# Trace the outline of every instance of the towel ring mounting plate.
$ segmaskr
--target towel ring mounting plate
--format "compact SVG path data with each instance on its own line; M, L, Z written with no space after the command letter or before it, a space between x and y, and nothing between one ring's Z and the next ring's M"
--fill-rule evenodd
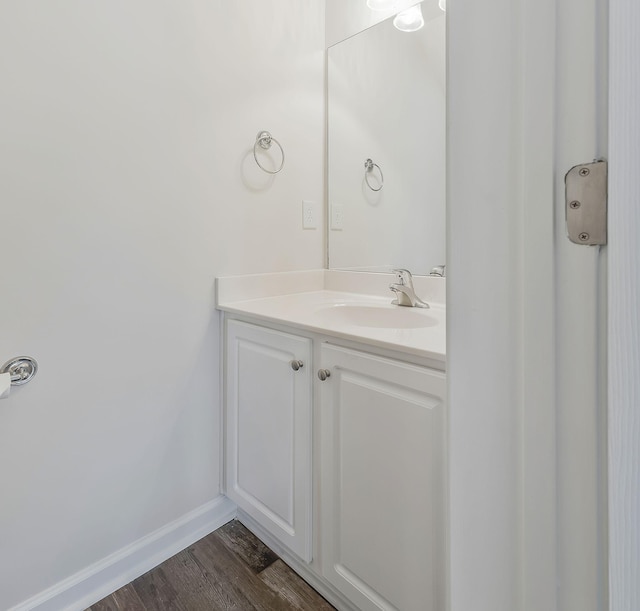
M19 386L27 383L36 375L38 368L37 361L31 357L25 356L14 358L4 364L0 370L1 374L8 373L11 375L11 386Z

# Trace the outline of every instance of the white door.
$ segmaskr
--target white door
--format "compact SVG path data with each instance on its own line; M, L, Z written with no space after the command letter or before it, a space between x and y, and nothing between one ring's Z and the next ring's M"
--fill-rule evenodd
M320 518L322 573L327 580L363 611L441 611L444 607L446 585L445 528L445 409L444 405L445 373L323 343L320 367L331 374L320 384L321 454L321 514Z
M448 4L449 65L448 264L448 403L450 410L450 574L452 611L603 611L606 607L606 461L605 352L606 249L574 245L566 239L563 177L572 166L606 156L606 0L496 0L489 2L459 0Z
M311 561L311 387L311 339L233 320L227 323L226 352L226 493L239 507L283 544L305 561Z
M610 186L609 211L609 328L609 439L609 555L610 611L623 611L640 608L640 451L640 207L640 70L638 38L640 34L640 6L636 0L610 0L610 89L609 106Z

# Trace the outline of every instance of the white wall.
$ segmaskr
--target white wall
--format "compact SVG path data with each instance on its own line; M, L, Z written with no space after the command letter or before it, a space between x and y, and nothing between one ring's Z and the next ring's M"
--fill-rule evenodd
M0 608L8 608L216 497L219 490L219 448L218 319L212 307L215 275L315 268L323 265L323 232L301 230L301 199L323 200L323 125L324 3L320 0L274 0L154 2L150 0L98 2L61 1L0 3L0 172L2 292L0 303L0 362L23 353L36 357L41 365L37 378L0 403ZM258 130L270 129L286 150L286 166L275 179L257 170L250 152Z

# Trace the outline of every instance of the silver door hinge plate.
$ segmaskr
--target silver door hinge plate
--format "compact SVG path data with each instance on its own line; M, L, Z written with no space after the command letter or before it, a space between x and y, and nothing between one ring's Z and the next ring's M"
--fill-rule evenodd
M565 176L566 210L566 220L568 236L571 241L577 244L588 245L603 245L607 243L607 175L608 165L606 161L596 161L592 163L581 164L573 167Z

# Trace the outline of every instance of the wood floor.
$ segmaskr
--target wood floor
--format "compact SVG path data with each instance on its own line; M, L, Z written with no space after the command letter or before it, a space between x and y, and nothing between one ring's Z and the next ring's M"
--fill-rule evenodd
M273 552L262 543L239 522L234 520L166 561L154 569L90 607L88 611L198 611L202 610L249 611L253 610L276 611L280 610L329 611L335 609L296 574Z

